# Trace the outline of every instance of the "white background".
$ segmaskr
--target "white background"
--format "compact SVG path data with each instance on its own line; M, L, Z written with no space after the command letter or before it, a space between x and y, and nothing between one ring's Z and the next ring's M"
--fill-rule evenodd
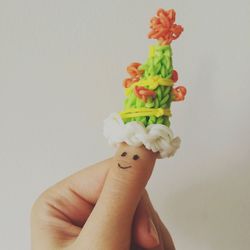
M78 0L24 0L0 0L0 223L0 248L4 250L25 250L30 248L29 227L29 215L32 204L38 195L49 186L81 168L111 156L113 152L102 135L102 121L112 112L121 110L123 98L122 80L127 77L126 66L134 61L145 62L148 54L148 46L156 42L147 39L150 18L155 14L158 8L175 8L177 12L177 23L182 24L186 30L177 41L173 42L174 66L179 72L179 83L187 86L188 94L185 102L173 104L172 130L183 139L182 146L174 158L159 160L148 186L153 201L162 218L172 234L178 250L247 250L250 246L250 169L250 113L249 109L250 99L249 75L250 69L250 0L227 1L223 0L155 1L131 0L82 1Z

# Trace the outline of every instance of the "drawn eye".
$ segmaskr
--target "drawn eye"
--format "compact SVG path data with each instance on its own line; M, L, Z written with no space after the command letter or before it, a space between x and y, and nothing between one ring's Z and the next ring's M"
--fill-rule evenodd
M138 155L134 155L133 158L133 160L138 160L140 157Z
M125 157L127 154L127 152L124 152L120 155L123 157Z

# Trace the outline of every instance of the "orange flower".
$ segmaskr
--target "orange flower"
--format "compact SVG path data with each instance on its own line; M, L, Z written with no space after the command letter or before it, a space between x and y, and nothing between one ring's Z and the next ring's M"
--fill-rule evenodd
M175 69L174 71L173 69L171 79L175 82L179 81L178 80L178 73Z
M139 81L141 76L142 76L143 72L143 71L138 69L141 64L136 62L131 64L127 67L127 71L131 77L130 78L126 78L123 82L123 86L126 88L130 87L132 84Z
M182 86L178 86L180 87L173 88L172 91L173 101L180 101L184 100L187 92L186 88Z
M133 63L132 63L127 67L127 71L131 76L132 77L140 76L142 72L143 71L139 71L139 69L138 69L141 64L136 62Z
M153 91L146 88L142 86L135 86L134 91L134 92L137 97L145 102L146 102L148 97L155 97L156 95L157 94Z
M157 16L152 18L150 24L150 28L152 29L147 37L159 40L161 43L161 45L167 45L171 44L171 42L179 37L183 30L183 26L175 24L175 18L176 14L174 10L172 9L166 11L162 9L158 9Z

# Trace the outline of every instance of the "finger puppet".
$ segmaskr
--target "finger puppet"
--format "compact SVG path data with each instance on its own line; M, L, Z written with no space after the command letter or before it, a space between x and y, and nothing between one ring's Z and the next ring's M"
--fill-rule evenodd
M150 31L147 38L158 40L156 44L150 46L147 60L143 63L133 62L127 67L127 71L130 76L123 81L123 86L125 94L124 108L120 112L111 114L104 122L104 135L108 140L111 145L126 145L127 150L120 152L118 166L123 169L129 169L131 164L125 164L132 161L136 162L141 156L133 152L136 147L142 147L146 150L155 153L156 158L163 158L173 156L180 145L181 141L179 137L175 137L170 127L170 117L172 116L171 107L173 102L183 101L187 92L185 87L176 85L178 78L177 70L173 67L171 43L179 37L183 31L183 27L175 23L176 14L173 9L167 10L159 9L154 17L150 20ZM124 161L121 165L122 159L131 158L129 161ZM127 155L130 151L130 156Z

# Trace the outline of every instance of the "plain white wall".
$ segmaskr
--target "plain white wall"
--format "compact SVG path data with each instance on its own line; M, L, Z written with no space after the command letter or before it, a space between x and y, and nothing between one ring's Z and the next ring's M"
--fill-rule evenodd
M81 168L110 156L115 152L108 145L102 134L102 122L112 112L121 110L124 97L121 82L127 76L126 66L134 61L144 62L148 54L148 46L156 42L147 39L149 21L158 8L175 8L177 12L177 22L186 28L180 39L173 43L174 64L180 75L179 83L187 85L188 93L186 102L173 104L172 127L175 133L181 136L183 141L181 149L174 158L159 160L148 186L154 204L173 236L177 249L194 250L247 250L250 245L250 192L249 188L250 174L250 108L250 83L249 78L250 66L250 0L227 1L223 0L155 1L131 0L82 1L50 0L0 0L0 184L0 248L6 250L29 250L29 218L30 208L38 195L49 186Z

